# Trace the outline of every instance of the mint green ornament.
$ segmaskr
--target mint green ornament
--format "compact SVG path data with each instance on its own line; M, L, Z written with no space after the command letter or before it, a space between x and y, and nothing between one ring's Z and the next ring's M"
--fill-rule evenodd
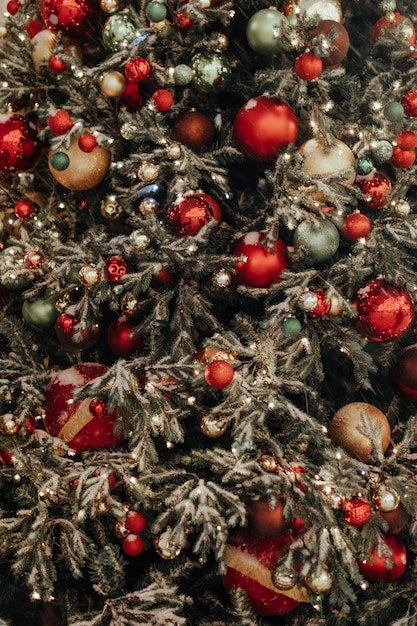
M340 241L339 231L336 227L330 220L310 221L305 220L298 225L294 232L294 244L296 248L301 248L304 253L304 260L307 265L313 265L317 263L321 263L330 259L335 254L338 249Z
M147 18L152 22L159 22L165 19L167 15L167 8L165 3L154 0L152 0L147 6L145 10L145 14Z
M282 331L285 336L291 338L297 338L301 331L302 326L300 322L297 318L293 317L287 317L283 322L281 328Z
M192 85L202 92L220 92L227 86L231 73L231 68L228 60L226 56L220 53L212 53L198 53L192 58L191 65L193 73Z
M395 101L387 104L384 108L384 117L389 121L394 122L401 121L404 116L404 109L401 103Z
M41 298L33 300L25 300L22 307L22 317L30 328L37 331L45 330L52 327L58 315L54 302L49 299L44 299Z
M286 17L279 11L275 9L263 9L255 13L249 20L246 29L246 35L249 46L257 53L265 55L272 55L280 51L282 47L282 32L289 27Z

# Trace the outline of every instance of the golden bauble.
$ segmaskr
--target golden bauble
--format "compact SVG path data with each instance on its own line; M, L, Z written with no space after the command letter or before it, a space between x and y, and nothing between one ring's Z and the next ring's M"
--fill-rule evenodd
M60 148L60 151L65 153L69 159L69 164L67 168L61 171L54 168L51 163L51 158L54 153L51 150L48 155L48 163L52 176L62 185L68 189L76 191L80 191L90 189L99 184L104 178L108 170L110 163L110 152L106 147L97 145L91 152L83 152L78 145L78 136L75 136L69 149Z
M117 71L109 71L102 75L99 81L99 85L102 92L105 96L110 97L120 97L123 93L125 89L126 85L126 79L124 75Z
M364 402L352 402L340 408L335 414L332 419L328 429L328 433L330 438L334 444L344 447L351 456L361 461L365 462L369 461L373 451L373 443L371 438L364 433L368 421L373 433L374 440L379 440L379 444L382 452L386 451L389 445L391 437L391 432L390 425L384 413L374 406Z
M342 141L336 140L331 147L327 148L323 142L315 138L307 141L299 147L299 152L303 155L304 159L302 166L302 170L312 178L320 181L320 178L338 174L346 170L351 170L350 176L343 181L345 184L353 184L356 175L354 170L355 156L351 149ZM326 201L325 195L320 192L314 192L312 195L317 201L322 202Z

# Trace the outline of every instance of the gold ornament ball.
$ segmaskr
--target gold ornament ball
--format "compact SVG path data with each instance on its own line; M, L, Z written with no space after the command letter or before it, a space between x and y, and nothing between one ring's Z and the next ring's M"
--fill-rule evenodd
M115 524L113 530L115 537L121 540L125 538L126 538L130 531L126 529L125 525L124 520L118 520Z
M67 168L61 171L54 168L51 163L52 151L48 153L48 163L51 174L57 182L68 189L75 191L81 191L93 188L103 180L107 173L110 163L110 152L106 147L97 145L93 151L87 153L82 151L78 145L78 140L79 136L75 136L72 141L71 145L67 150L63 147L59 150L65 153L69 159L69 164Z
M315 593L322 593L329 590L332 586L333 582L332 576L327 567L323 567L319 573L309 573L305 580L305 585L311 590Z
M19 430L19 423L17 419L14 415L10 413L6 413L0 417L0 433L7 435L12 435L16 434Z
M154 181L157 177L159 173L159 168L157 164L148 161L144 161L138 168L138 176L142 182L150 182Z
M138 316L141 310L141 306L140 302L138 298L133 292L127 292L122 295L121 301L121 310L127 317L132 318Z
M165 560L172 560L179 556L182 551L181 547L172 542L171 538L172 534L172 530L168 527L155 541L154 545L156 551L159 556Z
M258 462L258 463L263 470L264 471L268 473L274 473L276 472L278 468L278 464L276 458L271 455L264 454L259 457Z
M105 96L112 98L116 97L120 97L123 93L125 89L126 83L126 79L124 75L117 71L109 71L102 75L99 81L99 85L102 92Z
M373 449L373 443L371 438L364 434L365 424L369 421L373 434L374 439L379 438L379 443L383 453L386 451L390 443L391 433L390 425L384 413L374 406L370 404L362 402L352 402L340 408L335 414L332 419L328 429L328 434L332 442L336 445L344 447L349 454L360 461L369 462Z
M111 194L105 198L102 202L100 206L100 211L102 216L106 219L110 221L115 221L119 219L123 214L123 207L119 204L115 195Z
M220 437L225 433L227 429L227 425L225 421L221 419L215 419L208 415L203 416L200 422L200 426L202 433L206 436L210 438L216 438Z
M84 287L89 288L96 285L100 279L100 270L93 264L87 264L82 266L79 272L78 276L81 283Z
M343 142L337 139L331 147L326 147L322 141L314 138L307 141L299 147L299 152L303 155L304 159L302 166L302 170L312 178L317 179L348 170L351 170L351 173L344 183L349 184L353 183L356 175L354 170L355 158L354 154L350 148ZM318 192L312 195L316 200L322 202L326 201L325 197L322 193Z

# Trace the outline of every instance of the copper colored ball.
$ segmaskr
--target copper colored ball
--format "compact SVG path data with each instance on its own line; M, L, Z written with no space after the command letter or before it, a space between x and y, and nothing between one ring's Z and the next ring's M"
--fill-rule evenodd
M387 533L394 534L398 534L402 532L407 525L409 521L409 515L402 504L400 503L398 507L391 511L383 512L378 510L378 514L387 522L388 526Z
M260 537L268 538L276 536L288 530L290 524L285 520L283 510L284 506L281 498L277 498L275 509L272 509L267 498L262 498L249 503L247 507L248 527L253 534Z
M417 343L402 350L400 354L398 366L398 371L401 381L408 387L414 390L417 390Z
M181 115L173 124L172 130L174 138L194 151L198 152L209 146L214 141L214 125L211 121L205 114L195 111L190 111Z
M311 39L318 36L323 35L328 36L330 32L334 32L338 34L332 42L330 52L328 56L322 58L324 68L325 67L330 67L340 64L346 56L348 52L350 44L349 34L343 25L333 20L322 20L312 32L311 35Z
M351 456L361 461L365 462L369 462L373 449L373 441L363 432L366 427L366 422L369 421L375 438L379 438L380 447L384 453L389 446L391 435L390 425L384 413L374 406L370 404L362 402L352 402L341 407L334 415L328 428L328 434L331 440L335 445L344 447Z

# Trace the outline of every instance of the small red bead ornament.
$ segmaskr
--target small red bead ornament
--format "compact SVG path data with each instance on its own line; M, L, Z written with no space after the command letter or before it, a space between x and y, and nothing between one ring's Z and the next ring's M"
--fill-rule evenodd
M367 500L359 496L354 496L343 503L342 510L345 521L350 525L359 527L365 525L370 520L372 513L371 506Z
M393 153L390 159L390 163L395 167L401 169L407 169L413 165L416 159L416 154L414 150L404 150L397 145L393 149Z
M100 9L100 0L42 0L41 5L41 12L42 18L47 28L54 32L61 32L72 38L77 38L82 37L92 31L95 24L99 22L98 18Z
M311 52L305 52L298 56L295 61L294 66L294 70L297 76L302 79L308 81L313 80L318 77L321 73L323 69L323 63L322 59L316 56Z
M114 354L121 357L126 357L134 353L142 350L143 346L143 335L136 332L135 331L138 325L135 321L124 316L121 316L109 324L107 332L107 343Z
M394 341L405 335L412 325L414 318L414 305L412 297L405 287L393 284L383 279L378 278L368 281L357 293L352 302L359 313L355 321L358 330L367 340L375 342L385 342Z
M146 525L146 518L141 513L131 510L126 513L126 517L124 523L127 530L132 533L139 533L145 529Z
M410 150L414 150L417 146L417 135L415 132L408 130L404 130L400 133L399 133L396 139L397 146L406 151Z
M217 202L211 197L206 194L201 194L197 193L184 196L171 204L167 212L167 217L168 223L173 232L178 236L196 236L200 230L213 219L217 221L221 220L221 211Z
M53 55L49 58L48 62L48 66L51 71L56 74L60 74L64 72L65 71L67 66L66 65L58 56L54 55Z
M142 553L143 549L143 541L139 535L130 533L123 539L122 545L122 549L125 554L129 556L136 556Z
M17 201L14 207L14 211L17 217L21 219L27 219L33 213L34 209L33 205L28 201L24 200Z
M7 12L11 15L15 15L21 6L21 2L18 0L10 0L7 4L6 9L7 7Z
M71 117L69 113L65 110L59 108L53 115L49 116L48 121L48 125L50 129L53 134L58 136L62 135L66 133L73 128L73 122Z
M381 209L387 205L388 197L392 189L392 183L385 175L379 172L376 172L371 175L358 181L356 183L360 190L370 198L358 201L358 205L361 210L373 212L377 210Z
M97 145L97 140L95 136L93 134L89 133L83 133L78 139L78 145L80 149L84 152L88 153L93 151Z
M234 369L230 363L224 360L218 359L220 360L215 360L206 366L204 373L205 379L208 385L216 389L222 389L228 386L232 381L234 377Z
M399 579L404 574L407 564L407 554L404 544L400 538L395 535L387 535L382 535L380 543L375 546L371 551L368 558L358 561L359 571L368 582L393 582Z
M410 91L402 97L401 103L403 107L405 115L410 118L414 118L417 117L417 91Z
M115 256L106 260L104 270L105 277L108 282L113 284L118 283L121 279L127 272L127 264L123 258L119 256Z
M153 93L151 97L157 108L161 113L170 109L173 103L173 97L171 92L165 89L158 89Z
M64 370L54 373L46 390L44 407L45 411L44 424L48 433L63 440L78 453L87 448L113 448L123 440L123 434L114 432L117 416L115 411L98 416L91 411L90 406L93 398L88 398L81 400L74 400L74 391L94 379L104 374L109 369L102 364L92 363L81 363Z
M150 64L148 60L143 57L138 57L128 60L124 68L125 77L130 81L138 83L146 81L150 77L152 69Z
M371 223L368 217L360 212L356 212L346 217L343 223L343 232L346 238L352 241L356 241L366 236L370 232L371 228Z
M37 138L36 127L25 117L19 114L10 114L0 114L0 171L7 171L19 173L24 171L33 166L39 154L39 145Z
M284 147L289 143L295 143L298 133L298 124L297 119L291 107L282 101L264 96L260 96L251 99L239 110L235 118L233 131L235 141L239 149L248 157L258 161L271 161L276 157L280 149Z
M244 257L244 259L235 263L234 268L236 273L233 277L234 282L248 286L257 287L266 287L279 280L283 271L289 267L289 262L287 248L284 242L280 239L276 239L272 249L268 248L265 243L264 238L261 232L253 231L238 239L233 247L232 254L236 257Z

